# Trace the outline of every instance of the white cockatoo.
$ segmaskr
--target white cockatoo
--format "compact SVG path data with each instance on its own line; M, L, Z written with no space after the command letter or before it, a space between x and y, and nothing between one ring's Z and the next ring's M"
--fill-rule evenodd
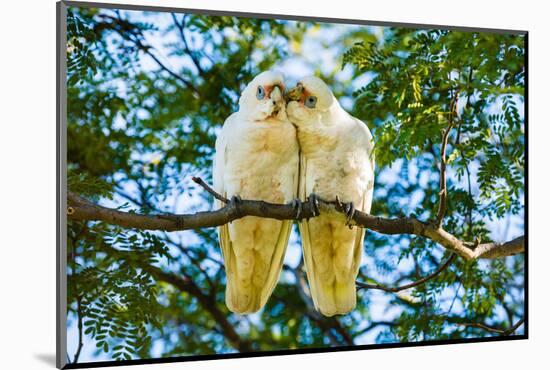
M300 165L299 196L302 200L314 200L315 196L324 200L342 202L347 212L347 217L335 210L324 212L317 217L301 221L299 225L301 236L305 265L311 293L316 309L326 316L349 313L356 306L356 287L355 282L360 265L365 229L356 227L350 228L348 224L355 209L370 213L373 192L374 170L373 139L368 127L363 122L347 113L341 106L328 87L322 80L316 77L308 77L301 80L294 88L287 92L287 113L290 120L296 127L301 150Z
M239 110L227 118L216 140L213 170L213 181L215 190L229 199L261 200L279 204L297 200L299 160L299 149L295 128L287 118L284 97L284 82L282 74L272 71L266 71L255 77L244 90L239 100ZM227 276L226 303L231 311L242 314L255 312L264 306L276 285L282 268L283 260L292 226L292 220L284 221L248 216L219 227L219 238ZM218 208L222 206L218 201Z

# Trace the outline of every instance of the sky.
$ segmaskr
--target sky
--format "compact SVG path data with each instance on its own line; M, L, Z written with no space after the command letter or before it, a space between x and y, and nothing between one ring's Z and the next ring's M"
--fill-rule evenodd
M336 79L340 81L347 81L352 74L351 66L347 66L342 69L340 56L342 51L337 40L343 33L367 27L371 33L380 38L383 31L383 27L344 25L334 24L311 29L304 34L304 42L300 45L291 45L289 57L275 65L274 69L284 71L288 86L292 85L302 77L313 74L318 68L327 74L337 70ZM192 67L191 62L183 58L169 57L165 44L177 41L178 37L174 31L160 37L158 33L147 33L147 41L158 51L162 61L175 71L183 66ZM189 209L208 210L212 205L203 203L201 198L197 196L197 192L190 192L167 198L164 203L175 213L187 213ZM371 318L377 321L391 321L400 311L389 304L390 298L387 294L380 292L374 295L369 307ZM523 234L523 214L508 220L495 221L491 225L493 239L500 241ZM137 11L122 11L123 16L135 21L144 20L160 26L173 22L171 16L167 13L144 14ZM294 266L298 264L301 254L297 231L294 227L284 263ZM85 338L83 350L79 362L106 360L111 359L105 353L95 356L96 348L93 340ZM69 317L68 330L68 354L75 354L78 339L78 334L74 318ZM376 175L384 177L386 183L398 182L400 165L398 164ZM370 332L357 340L357 344L365 344L374 343L381 328ZM372 77L368 72L354 80L350 88L352 91L368 83ZM152 70L157 68L156 64L149 56L141 55L140 65L143 70ZM173 237L189 241L198 240L192 231L171 233ZM189 34L191 50L202 44L199 35ZM339 98L343 108L350 110L354 100L349 96ZM125 203L124 199L115 197L113 201L103 200L104 206L118 206ZM398 270L409 270L411 262L405 259L397 266ZM126 185L125 192L135 194L137 190L130 185ZM118 127L125 127L124 119L120 116L115 124ZM364 256L363 264L372 263L373 256ZM119 80L117 87L122 94L125 88L124 83ZM283 273L283 279L293 280L291 273ZM155 348L159 355L162 350L162 344L158 343ZM233 37L229 31L219 37ZM449 296L454 295L454 290L444 293ZM383 276L375 276L382 281L388 278ZM150 156L162 156L162 152ZM251 59L258 58L256 54ZM453 176L452 170L448 175ZM253 315L252 320L258 319Z

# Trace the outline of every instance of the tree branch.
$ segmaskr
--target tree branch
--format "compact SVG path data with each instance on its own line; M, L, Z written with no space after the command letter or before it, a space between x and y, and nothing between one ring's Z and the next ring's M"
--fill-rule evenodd
M393 322L389 321L379 321L375 322L372 322L366 327L360 330L356 335L356 336L360 336L378 327L379 326L384 326L393 327L397 325Z
M200 95L198 89L189 81L168 67L151 51L152 47L143 43L142 40L144 37L141 29L129 21L120 17L120 13L117 13L117 17L109 16L111 15L101 14L97 16L101 18L106 19L110 22L104 24L104 28L109 26L116 31L125 39L131 42L140 50L152 58L160 68L182 83L186 87L193 91L194 96L198 98Z
M210 314L220 327L222 333L233 347L241 352L248 352L252 349L249 342L241 338L227 318L227 314L220 310L216 303L215 298L203 293L201 289L190 279L185 279L170 273L164 271L157 267L143 264L141 267L152 275L156 279L171 284L182 291L190 294L196 298L201 306Z
M369 284L357 281L356 280L356 285L359 286L357 290L364 289L375 289L382 290L388 292L395 293L404 290L412 288L420 285L436 277L447 268L456 257L456 254L452 254L445 263L440 266L437 270L430 274L416 281L402 286L394 287L389 287L379 284Z
M511 327L507 329L503 329L490 326L485 324L479 323L455 323L456 325L479 328L489 332L507 336L513 334L524 322L524 318L522 318L512 326Z
M197 299L198 303L205 311L209 313L218 326L219 331L227 340L231 346L241 352L248 352L252 350L250 342L244 339L238 334L233 325L228 319L228 313L220 309L216 300L215 296L204 293L200 287L182 270L182 276L176 275L175 273L167 272L158 267L150 265L147 261L142 261L138 260L139 267L145 272L149 273L156 281L162 281L171 285L178 289L182 292L186 292ZM105 249L109 253L125 258L130 252L120 250L108 245L104 245Z
M185 52L186 52L197 69L198 73L202 76L204 73L204 71L200 65L200 62L193 51L189 47L187 39L185 35L186 21L186 15L183 16L181 23L178 20L175 14L171 13L172 18L175 26L178 30L181 39L183 43Z
M261 201L245 200L238 202L230 202L222 208L214 211L200 212L192 214L159 214L145 215L132 212L126 212L97 205L90 202L76 194L69 191L67 213L70 219L77 220L93 220L106 222L128 228L132 228L152 230L177 231L220 226L246 216L253 216L283 220L291 220L295 218L296 211L292 205L275 204ZM314 213L310 205L303 203L300 218L313 217Z
M175 214L154 214L146 215L112 209L95 204L68 190L68 204L67 215L71 220L100 221L125 227L152 230L176 231L220 226L246 216L252 216L282 220L298 220L315 217L314 205L309 202L302 202L301 211L296 216L296 208L291 204L277 204L254 200L231 201L218 210L179 215ZM431 240L469 260L480 258L499 258L524 252L524 236L504 243L493 243L465 242L432 223L427 223L411 217L403 218L385 218L371 215L357 210L351 219L351 225L366 228L384 234L392 235L397 234L408 234L421 236ZM337 201L330 201L319 199L322 211L342 212L336 205ZM219 199L228 201L209 187L203 181L196 179L197 183L206 185L209 192Z
M204 189L216 199L226 204L229 203L229 200L218 193L214 190L205 182L200 178L198 177L192 177L192 180L199 185Z
M323 316L315 309L309 290L304 271L300 268L303 266L303 259L301 259L299 265L295 268L288 265L283 265L284 269L291 272L294 276L296 281L295 286L306 307L306 315L320 327L324 331L328 333L330 339L333 340L333 344L338 345L342 343L349 345L354 345L353 337L347 331L336 317L327 317ZM341 343L338 343L338 339L333 336L330 329L333 329L341 338Z
M449 123L446 129L442 134L442 142L440 152L440 186L438 211L435 223L436 226L441 227L443 219L445 215L446 207L447 190L446 181L446 166L447 162L446 149L448 142L449 135L455 123L454 119L455 111L457 104L458 94L458 90L453 96L450 106L449 119Z
M78 322L77 320L78 330L78 347L73 359L72 363L77 363L79 359L80 355L83 345L83 327L82 316L81 299L80 295L78 295L76 300L77 304L77 316Z

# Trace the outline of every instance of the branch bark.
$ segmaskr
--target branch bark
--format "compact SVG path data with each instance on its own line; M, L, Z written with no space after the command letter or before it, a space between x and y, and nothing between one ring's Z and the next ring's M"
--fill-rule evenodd
M307 202L302 202L300 213L296 216L296 207L291 204L277 204L254 200L229 201L224 207L217 210L187 214L152 214L147 215L122 211L101 206L93 203L70 191L69 190L67 215L70 220L95 221L100 221L128 228L134 228L152 230L175 231L219 226L246 216L252 216L282 220L298 220L315 217L314 204ZM431 240L450 250L464 258L470 260L481 258L499 258L524 252L524 235L504 243L489 242L485 243L462 241L435 224L421 221L415 218L385 218L371 215L357 210L350 221L352 226L364 227L379 233L391 235L398 234L407 234L420 236ZM320 199L321 212L342 212L337 209L335 202ZM217 194L220 200L228 200ZM209 188L209 192L216 192Z
M70 219L77 220L101 221L128 228L132 228L152 230L177 231L220 226L246 216L253 216L283 220L295 219L296 211L292 205L276 204L261 201L245 200L238 202L230 202L218 210L202 212L191 214L153 214L147 215L113 209L94 204L74 193L68 191L68 206L67 213ZM311 205L304 203L300 214L301 218L313 217L314 215Z

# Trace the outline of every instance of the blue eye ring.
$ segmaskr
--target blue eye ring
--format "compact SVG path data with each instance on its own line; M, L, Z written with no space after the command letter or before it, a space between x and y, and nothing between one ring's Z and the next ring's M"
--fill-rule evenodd
M316 106L317 101L317 97L309 95L305 100L304 105L309 108L315 108Z
M257 89L256 96L258 100L262 100L265 96L265 91L263 87L263 86L259 85Z

